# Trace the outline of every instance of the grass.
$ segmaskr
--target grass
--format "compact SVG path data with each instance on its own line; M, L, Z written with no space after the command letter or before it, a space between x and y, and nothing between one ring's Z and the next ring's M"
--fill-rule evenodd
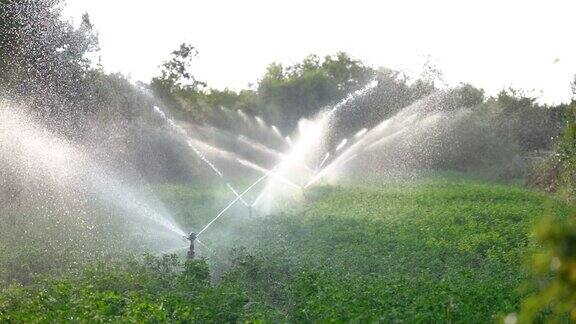
M276 215L250 221L233 216L217 224L203 239L218 251L209 260L217 277L216 282L193 286L189 279L205 272L201 261L184 265L152 258L144 261L133 261L133 267L121 266L128 261L114 261L64 277L42 281L30 286L5 289L0 295L0 320L34 320L39 313L59 319L76 314L77 318L100 318L104 320L137 321L147 317L158 320L240 321L260 319L270 321L329 321L488 322L515 311L528 291L520 289L529 276L526 261L538 248L530 234L535 221L546 214L568 215L570 207L544 195L518 187L461 178L461 177L430 177L407 184L318 187L306 192L306 202ZM167 206L175 211L175 217L188 226L201 226L220 205L223 192L219 190L181 186L164 186L157 189ZM128 283L121 289L102 279L116 276ZM109 298L121 300L116 308L97 308ZM46 304L52 298L70 307L59 307L55 312ZM60 284L68 287L64 295L56 289ZM79 313L78 307L89 309L90 313Z

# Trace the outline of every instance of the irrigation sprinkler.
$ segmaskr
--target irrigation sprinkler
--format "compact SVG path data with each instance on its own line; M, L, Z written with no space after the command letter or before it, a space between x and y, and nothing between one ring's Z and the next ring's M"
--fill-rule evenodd
M197 243L208 251L213 254L217 254L211 249L207 245L197 238L197 234L193 232L191 232L188 236L184 236L184 238L190 242L190 243L187 254L187 258L190 259L194 259L196 253L195 252L195 243ZM184 248L179 248L175 251L182 249L186 249Z
M195 255L194 244L196 242L205 247L210 251L212 251L197 239L202 234L229 209L239 200L247 207L249 216L252 217L253 213L253 207L255 207L267 191L265 188L261 191L255 201L250 205L242 197L264 179L270 176L280 181L302 190L310 186L324 176L327 171L340 164L345 164L357 156L357 153L340 163L339 158L346 154L341 154L331 163L325 167L323 166L331 155L327 152L317 169L318 170L305 186L299 186L275 173L276 169L279 168L282 162L278 163L274 168L268 170L248 161L237 158L236 161L264 173L264 175L257 180L241 193L239 193L232 187L230 183L226 182L226 186L237 196L207 224L197 233L191 232L186 238L190 243L188 254L188 259L193 259ZM154 109L158 113L166 120L171 127L186 136L188 145L220 178L224 179L222 172L198 149L191 139L182 128L177 125L172 119L168 118L160 108L155 106ZM355 96L360 95L377 85L377 82L371 82L368 86L350 95L330 110L323 118L329 118L348 101L352 100ZM348 139L344 139L337 147L335 151L338 151L347 145ZM361 137L368 131L363 129L355 135L356 140ZM282 138L282 135L273 124L271 127L275 134ZM283 138L289 146L293 146L291 138L287 136ZM274 154L280 155L283 159L287 156L280 152L274 152ZM304 165L302 167L312 171L308 166ZM260 125L264 123L257 118ZM273 152L269 148L266 152ZM237 111L241 115L244 113ZM243 136L238 139L242 140Z
M192 232L187 236L184 237L191 242L187 254L188 259L193 259L195 256L195 252L194 243L197 238L197 237L196 233Z

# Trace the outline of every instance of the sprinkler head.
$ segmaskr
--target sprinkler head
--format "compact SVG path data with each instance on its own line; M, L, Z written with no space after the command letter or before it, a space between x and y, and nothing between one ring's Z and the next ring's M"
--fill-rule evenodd
M190 246L187 255L189 259L193 259L195 255L194 242L197 237L197 234L193 232L192 232L185 238L188 239L190 242Z

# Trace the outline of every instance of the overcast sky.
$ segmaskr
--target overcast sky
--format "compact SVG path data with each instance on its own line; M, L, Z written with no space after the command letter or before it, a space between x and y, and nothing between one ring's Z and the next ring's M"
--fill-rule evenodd
M65 15L79 22L82 12L88 12L99 34L102 63L107 71L127 74L134 80L147 81L158 72L158 67L181 42L189 42L201 52L194 67L196 77L216 88L242 89L259 79L270 62L295 63L312 53L323 55L344 51L374 67L384 66L418 73L429 55L442 71L448 83L468 82L485 89L490 94L509 86L535 91L546 102L551 103L570 100L570 83L576 71L576 1L507 1L503 0L461 1L386 1L256 0L166 0L162 1L136 0L67 0Z

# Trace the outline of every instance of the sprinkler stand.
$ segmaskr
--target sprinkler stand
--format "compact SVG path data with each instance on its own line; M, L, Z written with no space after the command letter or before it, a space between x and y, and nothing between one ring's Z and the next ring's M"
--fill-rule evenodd
M190 245L189 250L187 254L188 259L192 259L196 256L195 255L194 243L197 237L196 233L192 232L187 236L185 238L190 241Z

